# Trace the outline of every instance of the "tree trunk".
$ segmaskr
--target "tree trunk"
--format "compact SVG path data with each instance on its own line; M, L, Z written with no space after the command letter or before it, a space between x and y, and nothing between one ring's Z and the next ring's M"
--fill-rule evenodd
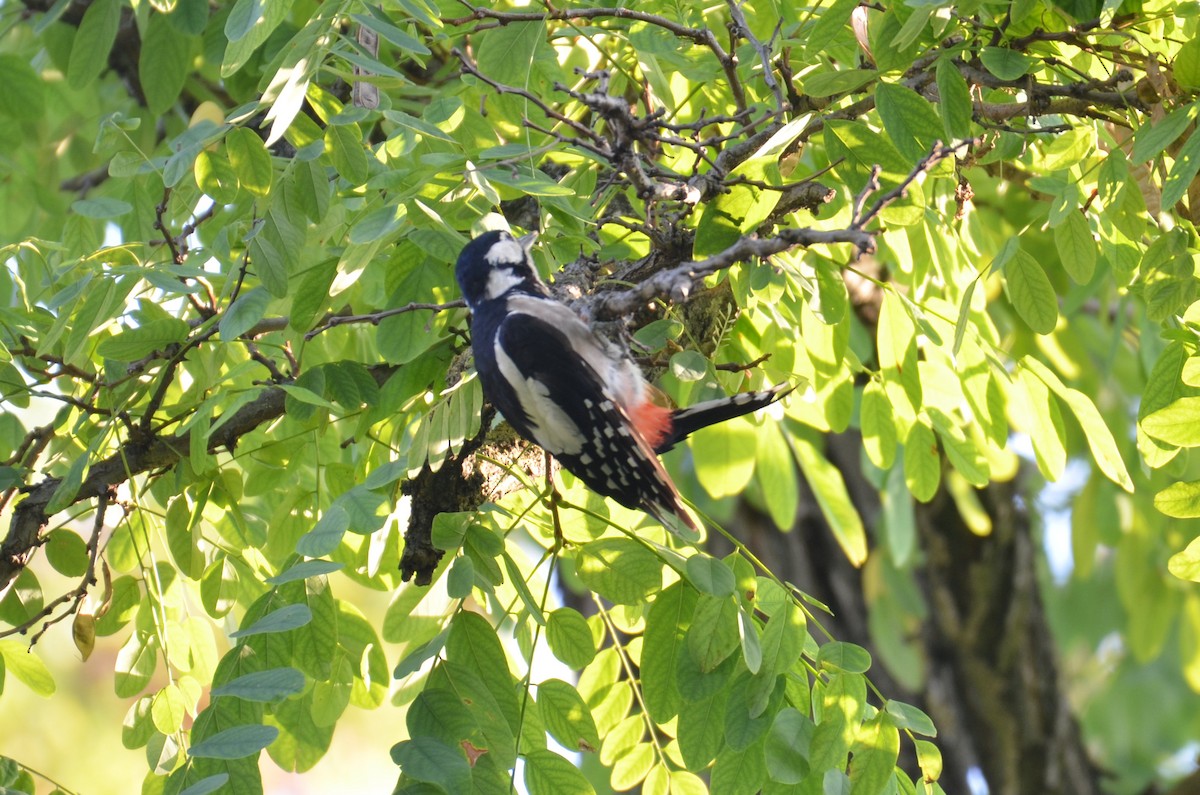
M775 574L830 606L834 616L821 622L839 639L871 649L876 662L869 674L884 695L917 705L934 718L944 765L941 784L948 793L969 793L968 772L976 767L985 779L991 795L1099 795L1098 770L1090 760L1058 677L1054 640L1046 618L1036 576L1037 542L1016 483L993 483L976 494L991 519L992 533L981 537L971 532L953 499L942 489L931 503L915 508L920 552L911 572L928 608L915 639L925 666L924 682L914 693L889 674L870 635L862 572L849 564L805 485L796 522L790 532L780 533L767 517L744 504L732 526L760 560L769 561ZM839 469L871 539L875 539L880 507L877 489L865 480L860 466L862 442L856 433L827 436L826 455ZM915 759L901 761L916 776Z

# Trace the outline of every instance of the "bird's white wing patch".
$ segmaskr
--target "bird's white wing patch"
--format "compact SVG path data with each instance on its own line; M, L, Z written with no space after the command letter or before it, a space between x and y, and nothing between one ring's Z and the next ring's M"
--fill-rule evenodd
M497 365L517 396L522 408L529 419L534 439L538 445L553 455L577 455L583 448L585 440L579 428L563 410L550 398L547 386L533 377L526 378L514 362L505 352L497 337L494 347Z

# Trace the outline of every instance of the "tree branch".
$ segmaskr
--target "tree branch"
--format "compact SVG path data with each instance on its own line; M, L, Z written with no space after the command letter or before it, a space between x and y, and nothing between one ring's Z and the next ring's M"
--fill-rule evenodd
M806 247L821 244L851 243L860 254L874 252L874 234L858 228L819 230L805 227L782 229L772 238L743 237L723 251L703 260L686 262L674 268L656 273L629 290L600 294L591 303L589 314L593 320L610 320L630 313L654 299L664 299L678 304L688 298L698 280L740 262L755 258L764 258L798 246Z
M142 473L172 467L189 453L191 431L169 436L154 434L124 443L115 453L89 467L87 475L70 504L104 496L112 488ZM24 568L41 542L41 532L52 517L47 508L62 483L62 478L49 478L29 489L26 497L14 509L8 533L0 547L0 591L4 590ZM220 425L208 438L206 449L212 454L223 448L233 450L242 436L283 415L286 393L279 387L265 388L256 399L238 409L227 421L218 416L213 422ZM395 365L377 365L368 369L380 384L396 370Z

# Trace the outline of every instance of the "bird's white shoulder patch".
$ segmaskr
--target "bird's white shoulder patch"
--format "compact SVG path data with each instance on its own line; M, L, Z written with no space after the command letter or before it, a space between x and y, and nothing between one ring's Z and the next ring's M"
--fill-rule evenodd
M484 296L488 300L495 300L512 288L523 282L524 278L516 273L513 269L505 267L494 267L489 274Z
M553 455L576 455L583 449L585 440L579 428L571 419L549 396L549 391L545 384L532 377L526 378L505 351L497 338L494 348L497 365L507 381L512 386L525 413L529 419L533 436L538 445Z
M528 314L553 325L568 338L574 353L581 357L596 373L607 392L606 396L614 399L627 412L645 400L646 383L642 374L635 363L625 357L612 345L600 339L576 313L566 306L550 299L520 295L511 297L508 306L510 311Z

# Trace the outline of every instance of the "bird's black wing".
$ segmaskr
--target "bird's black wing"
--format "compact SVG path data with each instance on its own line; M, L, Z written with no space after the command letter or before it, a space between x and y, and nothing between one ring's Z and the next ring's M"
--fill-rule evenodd
M496 366L511 394L507 408L493 397L504 416L525 436L543 447L592 489L627 506L648 511L661 521L671 514L692 521L653 450L637 434L622 407L610 395L597 371L580 351L580 345L601 346L597 339L582 339L579 334L592 334L578 318L554 311L543 316L511 311L500 323L494 342Z

